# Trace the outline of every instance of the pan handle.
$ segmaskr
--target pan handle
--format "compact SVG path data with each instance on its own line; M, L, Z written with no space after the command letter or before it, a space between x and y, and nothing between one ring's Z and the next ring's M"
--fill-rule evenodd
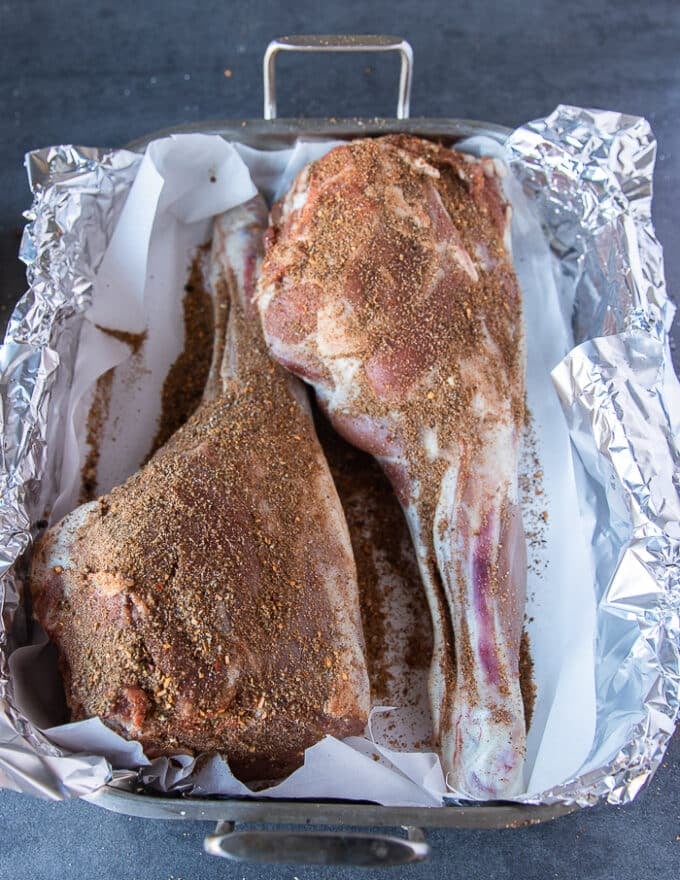
M264 90L264 120L275 119L277 114L276 101L275 58L280 51L309 52L381 52L394 51L399 52L401 60L398 100L396 118L401 119L409 118L410 99L412 80L413 54L412 48L408 42L400 37L384 35L301 35L281 37L269 43L264 55L263 66Z
M406 827L407 838L393 836L343 831L311 831L234 830L234 822L220 822L214 832L204 839L204 848L207 853L239 862L252 862L276 864L314 864L371 867L384 867L408 864L426 859L430 851L421 828Z

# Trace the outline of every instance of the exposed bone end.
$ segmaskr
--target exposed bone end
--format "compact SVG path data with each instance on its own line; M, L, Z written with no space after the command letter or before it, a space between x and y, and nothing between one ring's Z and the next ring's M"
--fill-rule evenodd
M507 798L521 793L523 789L523 775L525 726L521 704L516 713L511 713L506 707L495 713L483 706L468 706L458 712L450 734L444 738L441 744L441 751L447 785L463 797L478 800L493 800Z

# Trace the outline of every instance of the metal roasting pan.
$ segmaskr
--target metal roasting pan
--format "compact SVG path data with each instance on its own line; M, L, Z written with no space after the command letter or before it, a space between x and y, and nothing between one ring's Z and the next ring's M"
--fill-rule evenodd
M149 819L217 821L216 829L203 840L206 852L232 860L277 863L336 864L372 867L399 865L426 859L430 852L422 828L495 829L521 827L551 820L575 811L578 806L561 804L533 806L505 803L435 807L389 807L366 802L172 797L153 795L130 783L128 773L117 779L115 773L112 781L85 799L110 811ZM452 143L473 134L485 134L503 143L511 131L507 127L479 121L447 118L408 118L412 76L412 51L410 45L399 37L381 35L361 36L304 36L281 38L270 43L264 55L264 119L212 121L168 128L145 136L128 144L128 149L142 151L151 140L174 133L195 132L215 134L264 150L290 146L298 137L347 138L404 132ZM395 118L309 119L276 119L275 58L280 51L317 52L398 52L401 59L397 114ZM307 830L308 826L388 827L404 829L405 837L345 830ZM297 830L270 830L236 829L236 823L303 826Z

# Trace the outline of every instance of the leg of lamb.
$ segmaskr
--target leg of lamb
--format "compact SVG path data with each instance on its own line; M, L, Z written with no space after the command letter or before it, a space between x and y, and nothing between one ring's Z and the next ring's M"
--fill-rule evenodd
M43 536L34 550L30 578L35 615L57 645L73 721L96 715L124 736L140 740L149 753L220 751L243 780L277 778L301 763L304 749L328 734L339 736L362 733L370 705L354 562L342 509L315 433L303 385L269 360L252 299L266 221L265 203L258 199L225 214L216 224L211 261L217 308L215 357L205 399L193 417L158 451L145 467L107 495L72 512Z
M502 196L496 162L476 159L413 137L390 136L356 141L337 148L303 170L284 199L273 209L257 299L270 352L279 362L314 386L319 402L339 432L352 443L376 456L391 481L407 516L434 622L434 646L429 685L434 727L449 785L460 793L477 798L497 798L519 791L526 737L518 665L524 607L526 566L524 536L517 500L518 445L524 414L524 350L520 294L508 249L509 209Z

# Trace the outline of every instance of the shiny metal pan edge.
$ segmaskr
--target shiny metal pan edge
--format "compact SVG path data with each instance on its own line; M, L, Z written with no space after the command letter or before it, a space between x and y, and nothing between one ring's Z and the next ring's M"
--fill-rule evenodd
M175 134L200 133L221 136L227 140L240 142L253 148L267 150L281 149L291 146L297 138L316 139L370 137L401 133L452 143L474 135L484 135L503 144L511 132L510 128L492 123L467 119L422 117L407 120L373 117L374 118L285 119L213 120L166 128L135 139L125 146L129 150L140 152L154 139Z
M146 793L137 793L110 783L87 797L88 801L111 811L145 818L203 820L224 820L253 823L289 823L309 825L345 825L373 827L424 825L431 828L496 829L525 826L555 819L579 809L576 804L529 805L504 803L437 807L389 807L378 804L341 801L323 801L226 798L222 797L202 798L164 797Z

